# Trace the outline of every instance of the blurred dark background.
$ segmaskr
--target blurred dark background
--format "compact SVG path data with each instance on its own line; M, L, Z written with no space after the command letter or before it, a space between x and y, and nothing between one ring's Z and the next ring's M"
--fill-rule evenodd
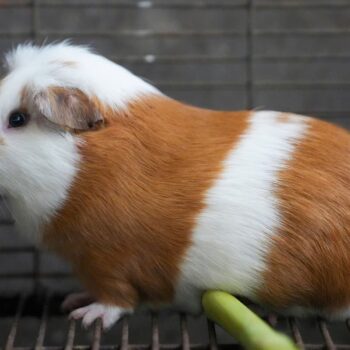
M283 110L318 116L350 128L350 1L330 0L145 0L36 0L1 0L0 5L0 54L4 53L19 43L30 40L39 44L69 38L75 43L89 45L99 52L127 67L137 74L150 81L172 97L197 105L219 109L235 109L258 108ZM0 293L29 290L36 286L48 286L57 291L64 291L76 287L76 282L70 277L68 267L49 254L39 254L31 246L16 235L6 204L2 203L0 220Z

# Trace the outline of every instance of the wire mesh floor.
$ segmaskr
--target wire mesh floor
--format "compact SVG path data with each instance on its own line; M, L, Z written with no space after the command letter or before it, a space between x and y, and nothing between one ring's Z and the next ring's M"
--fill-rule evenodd
M203 316L196 318L182 314L163 312L158 313L138 312L132 316L125 317L107 333L103 333L100 322L96 322L89 330L84 330L78 322L69 319L60 312L60 306L63 296L45 294L38 295L25 295L0 297L0 350L55 350L62 349L67 350L74 349L78 350L93 349L112 350L116 349L125 350L145 350L180 349L213 350L242 349L235 340ZM274 328L287 334L292 337L301 349L350 349L350 321L346 322L327 323L321 319L303 320L292 318L279 317L269 313L265 318ZM263 316L261 308L254 307L255 311Z

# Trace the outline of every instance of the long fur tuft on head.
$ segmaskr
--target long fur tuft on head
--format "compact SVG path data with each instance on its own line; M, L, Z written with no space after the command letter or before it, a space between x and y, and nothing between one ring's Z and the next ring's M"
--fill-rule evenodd
M65 41L41 46L37 46L31 43L26 43L18 46L10 52L6 54L4 64L8 73L8 77L16 76L16 86L20 85L29 87L38 91L49 87L59 87L70 88L79 90L88 96L96 98L109 107L117 109L125 108L129 102L145 95L154 94L161 94L156 88L134 75L129 71L121 66L93 52L89 47L72 45L69 41Z

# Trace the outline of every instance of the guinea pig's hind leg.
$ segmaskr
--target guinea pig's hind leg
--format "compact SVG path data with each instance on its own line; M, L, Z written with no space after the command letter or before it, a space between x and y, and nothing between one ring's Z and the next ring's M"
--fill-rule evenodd
M94 302L96 300L87 292L80 292L78 293L72 293L66 296L64 300L61 305L61 307L62 311L66 311L67 312L85 306Z
M115 306L101 304L96 302L83 307L77 309L71 312L69 318L77 320L82 318L82 323L85 328L89 327L95 320L100 319L102 320L102 325L104 330L107 330L125 314L133 312L132 310L119 307Z

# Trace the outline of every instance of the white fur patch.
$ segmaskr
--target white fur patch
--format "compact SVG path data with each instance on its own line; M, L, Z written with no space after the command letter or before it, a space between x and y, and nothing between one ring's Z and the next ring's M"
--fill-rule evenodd
M161 94L156 88L134 75L126 69L102 56L96 54L87 48L79 46L70 45L66 42L44 46L40 47L31 45L20 45L6 56L6 60L7 66L10 71L10 77L14 72L16 76L16 85L25 83L29 83L32 89L40 90L49 86L71 87L78 88L89 96L97 97L100 101L116 109L125 108L128 103L140 96L148 94Z
M76 141L73 136L67 133L58 133L42 130L34 123L25 130L14 130L6 137L4 145L0 145L0 185L7 198L10 210L15 220L16 227L21 233L35 242L40 243L42 224L46 223L63 204L67 196L68 191L77 170L79 155L76 148Z
M278 209L278 199L275 194L275 187L278 180L278 172L291 157L295 143L303 135L307 125L304 117L290 115L284 120L278 118L282 115L277 112L252 112L249 128L224 162L224 170L213 186L206 194L206 207L198 217L197 224L193 233L193 243L186 255L182 268L178 286L176 303L182 306L188 306L195 311L199 308L199 298L202 291L208 289L219 289L254 299L256 291L261 284L261 273L265 268L264 258L269 248L270 238L276 233L280 223L280 217Z

